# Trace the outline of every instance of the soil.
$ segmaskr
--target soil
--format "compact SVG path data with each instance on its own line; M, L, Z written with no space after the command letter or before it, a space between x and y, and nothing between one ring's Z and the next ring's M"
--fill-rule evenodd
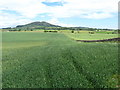
M112 38L110 39L97 40L77 40L75 41L86 42L105 42L116 41L114 42L119 41L120 41L120 38Z

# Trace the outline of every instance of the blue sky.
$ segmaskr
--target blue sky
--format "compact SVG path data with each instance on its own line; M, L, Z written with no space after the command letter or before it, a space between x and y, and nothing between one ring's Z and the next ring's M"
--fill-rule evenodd
M118 1L120 0L23 0L1 0L0 3L0 28L7 27L14 27L17 25L25 24L36 21L46 21L50 23L63 26L68 26L66 27L73 26L92 27L95 28L113 28L117 29L118 27Z
M64 5L60 2L41 2L44 4L48 6L62 6Z

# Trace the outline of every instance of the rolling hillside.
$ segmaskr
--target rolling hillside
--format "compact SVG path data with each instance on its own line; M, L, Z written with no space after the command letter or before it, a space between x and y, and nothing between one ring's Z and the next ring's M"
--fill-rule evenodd
M51 24L47 22L43 21L41 22L34 22L24 25L20 25L16 26L16 28L23 27L30 27L34 28L35 27L59 27L61 26Z

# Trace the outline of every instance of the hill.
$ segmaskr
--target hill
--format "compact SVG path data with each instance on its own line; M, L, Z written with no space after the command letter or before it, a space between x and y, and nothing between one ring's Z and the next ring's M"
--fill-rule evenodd
M44 21L40 22L34 22L27 24L23 25L19 25L13 28L9 27L5 28L1 28L5 31L28 31L41 30L78 30L76 31L80 30L84 30L93 31L99 30L97 31L102 30L113 30L111 29L99 29L95 28L83 27L63 27L58 25L54 25Z
M51 24L47 22L43 21L41 22L34 22L24 25L20 25L16 26L16 28L21 27L59 27L61 26Z

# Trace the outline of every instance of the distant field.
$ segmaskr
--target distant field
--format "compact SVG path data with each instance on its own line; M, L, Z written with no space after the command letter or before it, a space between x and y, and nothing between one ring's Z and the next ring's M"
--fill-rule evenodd
M53 88L86 88L113 88L118 87L117 82L118 84L118 44L116 43L83 43L77 42L71 39L71 38L76 39L99 39L116 37L118 35L114 34L115 35L108 34L109 36L103 34L101 35L97 34L93 35L85 34L85 36L80 34L74 34L68 33L66 34L60 33L28 32L3 32L3 44L2 42L3 48L2 69L3 69L2 78L3 84L3 88Z
M66 33L64 34L71 38L77 40L99 40L103 39L116 38L118 37L118 34L111 34L97 33L93 34L85 33Z

